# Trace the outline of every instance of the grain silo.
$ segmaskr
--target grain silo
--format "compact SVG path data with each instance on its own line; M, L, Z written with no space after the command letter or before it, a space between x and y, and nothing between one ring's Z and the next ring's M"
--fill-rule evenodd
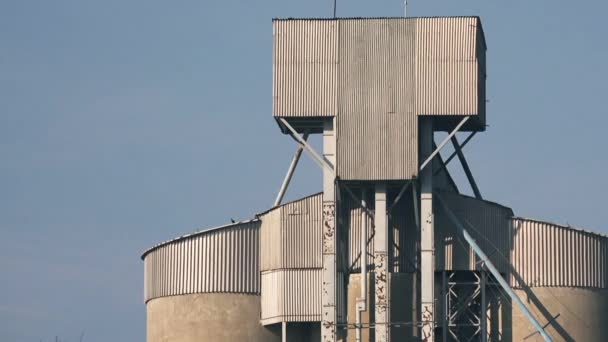
M486 42L480 19L476 17L408 18L273 19L273 116L282 132L297 141L297 149L273 207L248 221L194 233L157 245L144 253L148 342L197 341L531 341L600 341L608 335L608 327L603 322L608 316L608 237L582 230L515 216L510 208L484 199L462 152L465 145L486 126L485 102ZM323 191L288 203L281 202L302 151L310 156L323 171ZM476 196L461 195L445 165L457 157ZM324 148L318 153L305 141L310 134L322 134ZM444 160L439 153L450 142L456 151ZM435 144L434 132L447 132L447 137ZM468 135L460 142L456 133Z

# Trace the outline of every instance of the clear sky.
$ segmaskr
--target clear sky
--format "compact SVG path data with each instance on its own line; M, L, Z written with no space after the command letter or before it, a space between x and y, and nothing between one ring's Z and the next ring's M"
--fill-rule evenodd
M249 217L271 205L295 147L293 141L280 134L271 116L271 17L322 17L331 15L331 0L234 1L230 0L166 1L3 0L0 5L0 342L50 341L56 336L75 342L84 330L86 342L125 342L145 340L145 308L143 304L141 252L152 244L195 230ZM466 147L468 159L484 197L511 206L518 215L555 221L608 234L608 212L606 205L608 155L606 151L608 55L605 1L410 0L409 16L481 15L488 44L488 129ZM338 16L400 16L403 12L401 0L338 1ZM320 171L306 158L296 174L289 198L321 190ZM457 162L451 168L467 193Z

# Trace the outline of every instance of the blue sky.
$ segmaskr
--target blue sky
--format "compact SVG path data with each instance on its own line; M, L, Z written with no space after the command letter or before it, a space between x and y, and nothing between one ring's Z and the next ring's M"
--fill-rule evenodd
M142 341L145 337L145 308L143 304L141 251L156 243L193 230L248 218L271 205L295 147L293 141L280 134L271 116L271 17L319 17L331 15L331 1L151 1L13 1L0 2L0 341L49 341L56 336L75 342L83 330L87 342L116 341ZM608 53L605 1L410 0L408 15L481 15L488 43L488 130L474 139L465 150L483 197L511 206L518 215L561 222L608 234L608 211L604 207L608 182L604 176L608 161L605 136L608 114L605 103ZM338 1L338 16L401 16L402 1ZM320 171L306 158L296 173L289 195L290 199L320 190ZM457 163L450 168L469 193Z

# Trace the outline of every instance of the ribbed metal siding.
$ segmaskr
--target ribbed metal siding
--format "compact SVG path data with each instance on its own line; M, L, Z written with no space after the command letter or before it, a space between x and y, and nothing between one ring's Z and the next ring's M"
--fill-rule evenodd
M510 268L509 263L511 240L511 230L510 219L513 215L512 210L493 203L450 192L441 192L440 194L450 208L464 225L467 230L501 273L508 275ZM435 261L437 270L479 270L479 259L439 206L436 207L434 224L435 240Z
M279 270L262 272L261 318L262 324L266 325L284 321L296 322L317 321L321 321L321 311L322 271L319 269L310 269L308 270Z
M336 115L337 107L337 100L338 28L338 21L324 20L274 20L273 25L273 115L280 117L308 117L331 116Z
M260 265L261 271L280 269L282 266L282 239L281 212L281 208L279 207L260 216L261 223L260 234Z
M478 94L479 66L477 60L478 51L477 46L479 23L478 17L452 17L450 18L418 18L416 30L416 107L418 115L478 115Z
M260 292L259 257L259 221L245 222L211 231L194 234L162 245L148 252L144 257L144 294L146 303L150 299L167 296L196 293L245 293L256 294Z
M282 268L322 268L322 193L296 202L289 203L281 207L281 211L282 237L281 235L283 261Z
M296 268L322 268L322 193L279 206L260 216L262 222L261 231L261 271Z
M417 156L417 120L414 106L415 52L415 21L398 19L354 19L341 21L339 29L340 34L339 45L340 56L339 73L339 114L337 120L337 175L344 180L353 180L357 179L374 180L408 179L417 174L418 161Z
M260 215L261 225L260 253L262 268L262 324L271 324L283 321L301 322L321 320L322 263L322 194L317 194L282 205Z
M521 287L520 279L529 287L544 287L548 286L571 287L608 288L608 238L600 235L550 223L522 218L514 218L512 222L513 230L513 245L512 258L515 271L511 279L512 286Z

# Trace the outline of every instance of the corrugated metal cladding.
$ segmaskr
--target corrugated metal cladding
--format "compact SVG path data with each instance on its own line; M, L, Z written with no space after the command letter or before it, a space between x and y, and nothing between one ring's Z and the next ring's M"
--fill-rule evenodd
M467 230L501 273L508 275L511 269L509 260L511 244L511 229L510 220L513 215L512 210L494 203L473 198L455 193L441 192L440 195L449 207L463 224ZM436 206L434 227L435 239L435 261L437 270L479 270L479 260L477 256L445 214L441 207Z
M284 269L322 268L322 194L315 194L277 207L261 215L260 259L262 271Z
M322 269L295 270L286 270L264 271L262 275L261 316L261 324L268 325L284 321L291 322L312 322L321 321L322 309ZM345 303L344 275L340 272L337 277L337 284L338 288L337 299L338 321L344 321L346 312Z
M340 21L339 30L340 34L339 45L340 56L339 73L339 114L337 120L337 145L336 158L337 176L344 180L379 180L408 179L417 174L418 164L418 131L415 104L415 90L413 86L415 79L415 21L400 19L353 19Z
M338 22L327 20L292 20L288 21L277 20L273 22L273 115L288 117L305 117L334 116L337 111L337 75L338 53Z
M260 288L259 250L259 232L260 222L256 220L232 225L209 231L205 231L180 238L161 245L147 252L144 256L144 295L145 301L160 297L196 293L240 293L259 294Z
M608 237L550 223L521 218L513 218L513 242L512 260L515 271L512 275L511 284L515 287L522 287L521 280L529 287L545 287L550 286L567 287L608 288Z
M322 264L322 192L279 206L259 215L261 221L260 250L260 258L262 274L262 324L272 324L283 321L321 321Z
M307 19L273 20L274 48L273 88L274 116L290 118L318 118L324 116L337 116L337 176L344 180L386 180L409 179L417 175L418 165L417 115L440 115L451 124L437 124L442 130L457 122L453 117L465 115L485 117L485 46L480 20L476 17L442 17L436 18L396 18L323 20ZM466 129L483 129L486 123L475 119L476 124L467 124Z
M454 17L450 18L416 18L416 60L416 107L418 115L475 115L485 112L485 104L479 101L480 90L485 92L485 69L481 70L478 61L481 57L485 62L485 45L479 34L481 31L479 17ZM480 44L484 45L483 49L477 48ZM480 78L484 83L479 84Z
M418 235L414 215L411 191L408 191L391 211L389 218L389 225L391 232L389 243L391 247L389 251L389 266L391 272L400 273L414 272L417 268L416 259ZM360 246L361 228L361 207L360 203L356 203L349 197L343 199L342 205L345 211L349 213L345 218L344 224L349 226L348 237L348 270L352 273L360 272L361 262L361 250ZM368 239L367 250L368 271L373 271L374 265L373 255L374 247L374 227L373 219L367 214ZM397 193L389 193L389 204L393 201ZM372 211L373 209L374 200L367 201Z
M262 272L261 320L262 324L266 325L284 321L321 321L322 270L318 269L310 269L308 270L284 270L268 271Z
M328 20L324 19L274 19L273 24L273 115L281 117L314 117L343 114L341 109L337 111L336 104L347 101L342 97L350 91L356 91L351 84L345 84L349 77L361 78L374 70L373 64L380 59L384 65L384 73L390 73L401 78L408 91L415 95L408 99L415 108L412 114L429 115L477 115L485 112L485 103L479 95L485 93L485 42L479 17L431 17L427 18L350 18ZM382 84L382 91L370 97L374 100L367 105L381 104L388 92L396 93L392 83ZM380 112L382 107L373 107L374 112ZM359 50L363 54L351 55ZM366 52L375 48L372 55ZM404 91L396 94L407 96Z

